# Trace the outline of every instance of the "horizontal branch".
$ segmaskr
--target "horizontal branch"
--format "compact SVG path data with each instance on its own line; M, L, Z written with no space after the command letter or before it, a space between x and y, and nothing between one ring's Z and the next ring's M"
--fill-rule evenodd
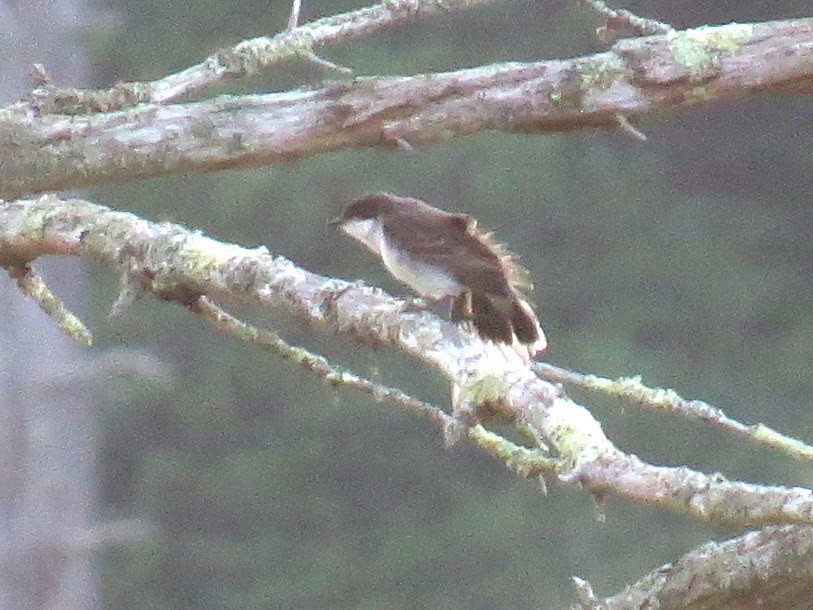
M346 148L380 146L402 149L487 130L546 132L596 127L612 129L657 110L694 105L771 89L813 89L813 19L707 27L617 42L609 52L569 60L500 64L459 71L406 77L359 78L350 83L334 84L315 90L240 97L227 97L181 105L145 105L125 111L85 116L36 115L23 103L0 112L0 197L10 199L32 193L184 171L206 171L279 163Z
M559 480L581 485L597 495L612 493L716 522L739 525L774 523L813 523L813 490L727 481L718 475L706 475L689 469L654 466L620 451L612 444L588 410L567 398L560 388L539 378L517 359L509 361L502 352L463 329L428 312L409 311L406 303L376 289L310 273L284 258L270 254L265 247L251 250L213 240L170 223L157 224L81 200L44 197L0 205L0 264L19 267L44 254L80 255L118 266L124 275L126 290L132 295L145 294L191 306L203 295L236 299L266 307L283 307L308 320L371 343L391 343L437 368L461 390L462 400L490 407L490 412L528 426L541 445L546 443L560 459Z

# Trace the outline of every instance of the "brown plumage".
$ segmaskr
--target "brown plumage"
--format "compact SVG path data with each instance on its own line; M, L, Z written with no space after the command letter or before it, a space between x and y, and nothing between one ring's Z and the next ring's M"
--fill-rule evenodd
M418 199L381 193L359 198L349 204L336 222L347 232L380 256L390 272L423 296L434 298L452 297L451 318L455 321L470 321L481 336L494 342L512 344L515 340L528 347L531 354L544 349L545 339L537 318L521 291L531 289L527 273L508 250L493 240L492 234L479 231L476 220L466 214L456 214L437 209Z

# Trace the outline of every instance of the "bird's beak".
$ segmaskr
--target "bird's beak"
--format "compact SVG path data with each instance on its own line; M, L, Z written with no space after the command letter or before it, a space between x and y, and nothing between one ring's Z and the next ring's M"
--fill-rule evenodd
M332 219L327 222L327 225L333 227L341 225L342 221L341 217L337 217Z

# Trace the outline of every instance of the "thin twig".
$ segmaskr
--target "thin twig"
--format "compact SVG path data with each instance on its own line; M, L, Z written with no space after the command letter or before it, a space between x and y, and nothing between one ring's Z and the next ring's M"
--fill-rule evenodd
M64 304L48 287L43 278L28 265L8 266L7 270L22 292L33 299L42 310L57 323L58 328L67 334L71 339L88 346L92 344L92 334L76 315L69 311Z
M201 297L190 309L213 323L217 329L243 340L276 352L286 359L290 359L306 369L317 374L333 386L347 386L372 396L379 401L388 401L427 417L432 422L441 425L449 423L453 418L442 411L439 407L412 397L398 389L378 384L349 371L333 365L324 357L301 347L292 346L272 331L256 327L240 320L212 302L206 297Z
M591 7L605 18L606 22L604 26L597 29L597 35L602 42L609 43L620 37L667 34L674 32L674 27L654 19L644 18L624 9L610 9L603 0L583 0L583 2Z
M299 0L293 0L292 11L286 29L274 36L264 36L243 41L230 48L222 49L198 64L151 82L122 82L107 90L61 89L48 85L39 86L30 94L30 102L40 114L57 114L76 115L115 111L142 103L168 104L217 84L226 79L245 77L287 60L301 58L344 73L351 72L348 68L333 65L325 60L315 59L314 49L345 41L380 30L440 13L445 13L499 1L495 0L408 0L386 1L375 5L297 25L301 8Z
M612 379L594 375L580 373L545 363L535 362L533 366L534 371L546 380L576 386L619 398L629 399L645 407L676 412L690 418L702 420L724 430L746 437L754 442L778 449L797 459L804 460L813 460L813 447L801 441L784 435L762 424L747 425L729 417L719 408L700 400L687 400L671 389L646 387L641 381L640 377L623 377Z
M298 26L301 7L301 0L293 0L292 4L292 8L287 25L288 32Z
M616 114L616 120L621 131L629 135L639 141L647 141L647 136L635 126L631 124L625 116L621 114Z
M304 60L321 70L327 72L334 72L342 76L353 76L353 71L351 68L334 63L322 58L311 52L308 52L298 57Z
M411 396L398 389L377 383L330 363L327 359L304 348L290 345L275 332L258 328L240 320L227 312L206 297L200 297L190 309L211 322L216 328L237 338L276 352L284 358L292 360L335 386L346 386L372 396L377 402L388 402L424 416L444 429L455 422L455 418L436 406ZM488 453L504 462L508 469L526 478L541 478L542 473L554 473L559 465L558 461L544 456L540 451L519 446L477 424L466 429L468 438Z

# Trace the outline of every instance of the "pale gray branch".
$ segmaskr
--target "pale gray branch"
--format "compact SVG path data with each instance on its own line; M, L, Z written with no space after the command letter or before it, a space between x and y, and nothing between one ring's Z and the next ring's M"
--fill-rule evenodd
M602 41L608 42L620 36L638 35L667 34L673 32L674 28L667 24L653 19L641 17L625 9L610 9L603 0L582 0L606 19L606 24L597 30L597 35Z
M52 196L0 205L0 260L20 261L47 254L80 255L119 266L137 293L191 305L203 295L241 300L263 307L284 307L314 324L324 325L367 342L390 343L435 367L461 389L462 398L473 404L488 405L491 414L529 426L541 446L546 443L559 458L559 480L580 485L599 496L610 493L689 514L697 518L736 525L780 523L813 523L813 491L802 488L763 486L726 480L721 475L708 475L686 468L654 466L616 449L588 410L568 399L558 387L539 378L519 360L507 360L504 353L455 325L426 312L406 311L405 303L375 289L313 274L262 248L251 250L213 240L170 223L157 224L78 199L62 200Z
M346 13L328 17L296 27L290 27L298 17L299 6L295 0L288 29L273 37L260 37L242 42L231 49L222 51L199 64L150 84L151 95L150 102L167 103L211 85L227 77L238 77L253 73L286 59L300 55L308 55L318 48L368 34L372 32L443 12L450 12L497 1L493 0L393 0Z
M9 199L32 193L184 171L206 171L284 162L344 148L382 146L396 149L405 141L412 147L487 130L550 132L591 127L619 129L619 116L632 121L657 110L701 103L772 89L791 88L806 90L813 88L813 19L752 24L730 24L617 42L609 52L565 61L500 64L459 71L408 77L360 78L351 83L335 84L317 90L217 99L185 105L145 105L128 111L84 116L36 116L23 103L0 113L0 196Z
M638 377L624 377L613 379L580 373L545 363L538 362L533 364L534 371L548 381L581 387L608 395L629 400L647 408L675 412L687 417L701 420L721 429L747 438L754 442L772 447L800 460L813 460L813 447L799 440L785 435L763 424L747 425L728 416L719 408L700 400L687 400L671 389L646 387Z
M813 528L809 526L786 526L782 527L769 527L720 543L710 542L688 553L675 562L662 566L616 595L602 599L595 596L587 581L577 580L580 603L578 607L585 610L640 610L644 608L663 610L799 610L810 609L813 596Z
M125 82L106 90L60 89L39 77L34 80L40 84L31 94L31 100L38 113L77 114L115 111L143 103L166 104L202 90L226 79L235 79L251 75L287 60L298 58L312 60L316 49L442 12L450 12L497 1L493 0L394 0L298 25L300 7L300 0L293 0L292 9L286 29L273 37L263 36L243 41L233 47L220 50L200 63L152 82Z

